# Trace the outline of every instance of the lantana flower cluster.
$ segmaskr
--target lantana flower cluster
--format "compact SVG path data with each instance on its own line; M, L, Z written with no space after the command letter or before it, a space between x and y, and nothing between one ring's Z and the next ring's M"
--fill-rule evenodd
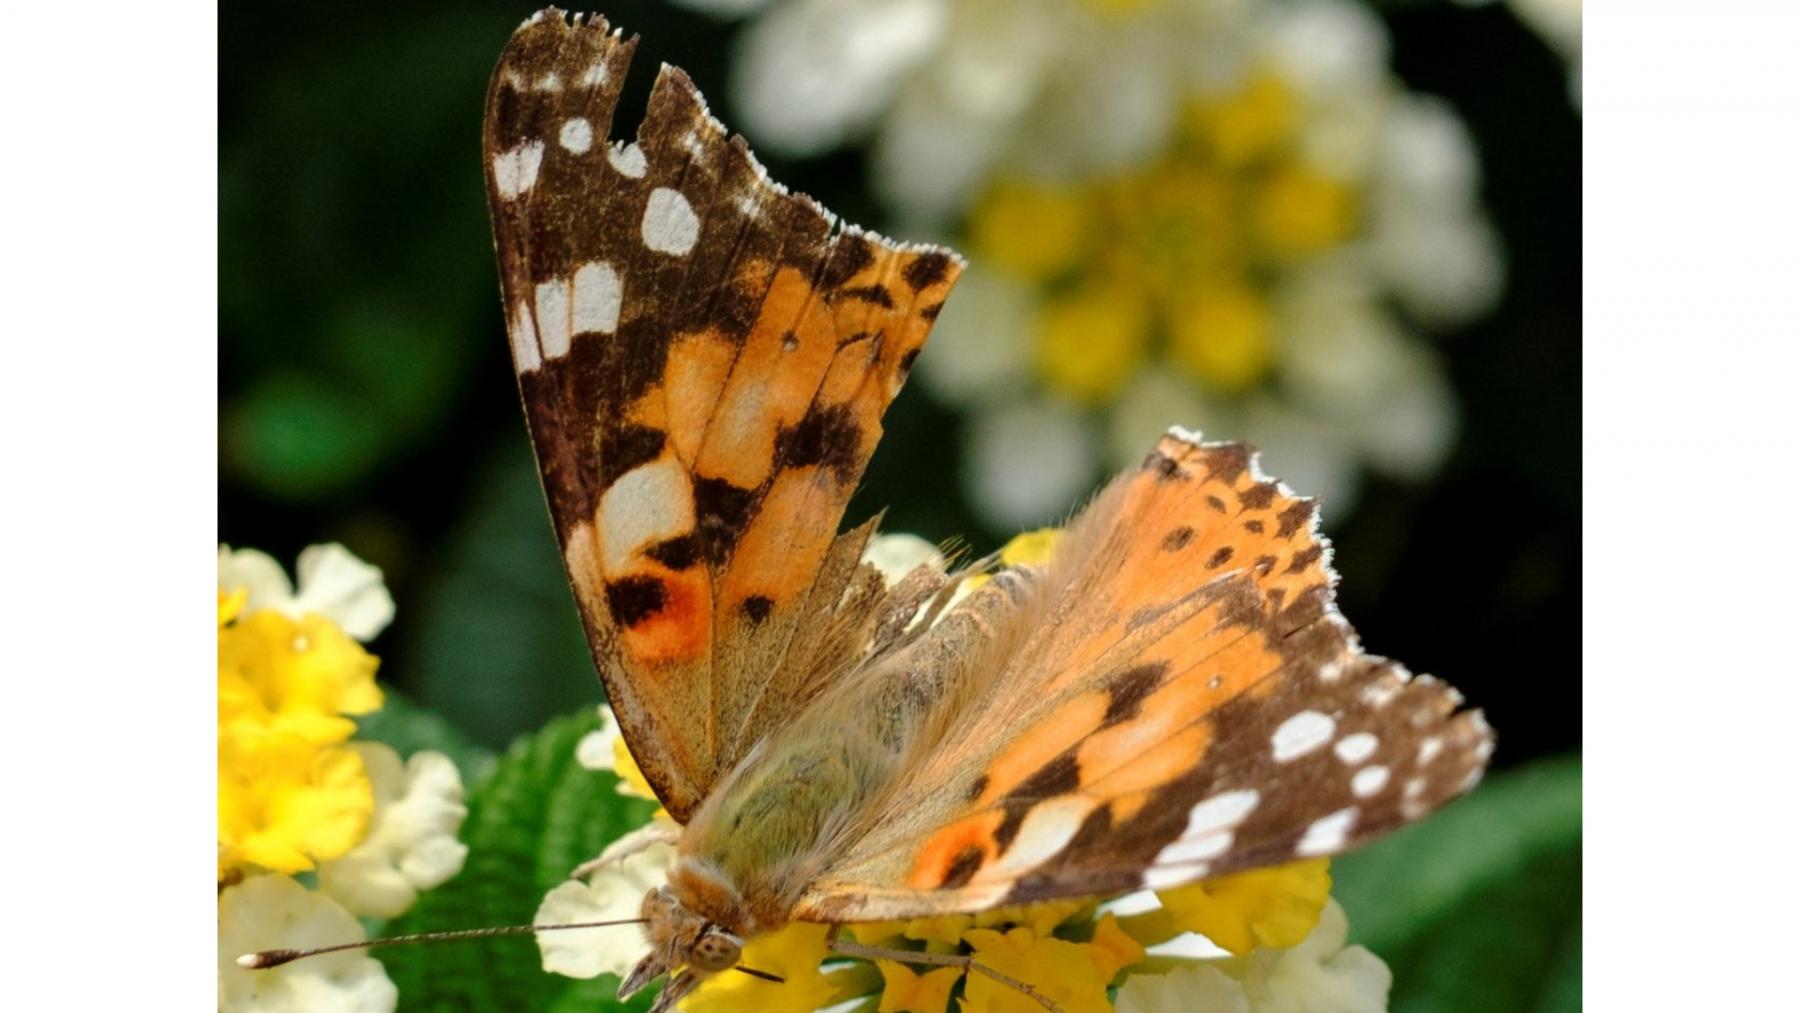
M385 744L355 740L356 718L380 709L384 697L374 678L379 660L362 646L391 621L395 607L378 571L338 545L320 545L300 554L297 590L274 559L254 550L220 548L218 638L218 904L219 1001L221 1010L392 1010L398 995L378 960L360 951L327 955L268 970L246 970L235 962L240 955L257 950L324 946L366 938L358 917L391 918L408 910L420 892L441 884L461 869L467 850L455 837L466 814L461 779L453 762L441 753L420 751L404 761Z
M1105 471L1136 462L1173 417L1259 444L1274 470L1343 510L1366 469L1409 481L1430 475L1456 437L1457 403L1430 337L1472 319L1497 300L1503 267L1498 239L1480 207L1478 157L1463 123L1444 101L1407 91L1389 69L1386 27L1356 0L688 0L693 6L756 11L736 58L733 96L757 144L802 155L867 138L873 187L888 200L898 232L948 241L970 254L971 267L946 306L919 374L937 398L967 411L963 481L972 502L997 528L1054 520Z
M1380 959L1362 947L1347 945L1347 919L1330 895L1329 859L1312 859L1119 898L1054 901L963 915L850 925L845 931L860 944L934 954L964 954L1037 990L1069 1013L1172 1013L1200 1009L1237 1013L1318 1010L1373 1013L1385 1010L1392 975ZM994 979L953 966L935 967L879 959L871 964L833 957L825 925L798 923L747 942L741 962L785 979L779 984L744 975L716 975L678 1005L687 1013L719 1013L747 1009L786 1013L808 1013L861 997L881 1013L1039 1013L1039 1003ZM676 853L674 846L659 842L550 890L533 919L539 925L635 918L645 893L663 882ZM627 974L642 954L642 942L614 927L542 933L538 937L545 970L577 978ZM604 706L600 726L576 747L582 765L613 773L624 796L655 797ZM878 536L865 558L894 580L922 561L943 562L936 548L914 535ZM1044 562L1054 550L1060 533L1052 529L1019 535L1001 551L1005 564ZM653 822L675 829L660 813Z

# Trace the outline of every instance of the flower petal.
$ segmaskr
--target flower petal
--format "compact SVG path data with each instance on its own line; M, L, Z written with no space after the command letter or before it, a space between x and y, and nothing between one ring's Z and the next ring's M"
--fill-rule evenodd
M310 546L301 552L297 565L299 591L293 603L294 615L315 612L331 619L356 640L367 642L389 624L395 614L395 604L383 581L382 570L361 560L339 543Z
M308 891L286 876L256 875L223 890L218 903L218 990L220 1011L267 1013L311 1013L322 1009L347 1013L386 1013L396 1008L398 992L379 962L364 951L350 951L312 957L273 969L249 970L237 966L236 959L247 952L281 948L309 948L363 940L366 934L356 919L327 896Z
M463 804L463 785L454 763L442 753L427 751L416 752L404 765L392 749L382 744L357 742L348 747L361 756L373 786L374 810L368 835L344 857L320 865L318 886L358 916L397 917L412 905L420 891L440 885L460 871L469 849L455 838L468 811Z
M544 925L637 918L647 891L662 884L677 852L672 845L655 845L597 872L587 882L572 880L557 885L545 897L532 921ZM605 973L624 977L644 953L642 933L629 925L537 933L544 970L574 978L593 978Z

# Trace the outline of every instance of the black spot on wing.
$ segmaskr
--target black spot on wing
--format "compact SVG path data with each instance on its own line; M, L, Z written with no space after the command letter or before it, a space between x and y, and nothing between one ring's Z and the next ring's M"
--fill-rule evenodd
M603 431L600 437L600 488L609 488L620 476L660 456L665 443L664 431L638 425L626 424L614 429Z
M1113 678L1108 687L1109 702L1101 727L1108 727L1136 717L1144 699L1160 685L1168 670L1168 663L1159 661L1136 666Z
M716 564L724 561L735 548L752 516L757 494L718 478L700 477L694 483L696 530L704 557L710 562Z
M753 624L759 625L766 620L772 609L773 601L769 597L761 595L754 595L744 599L740 604L739 608L748 620Z
M870 303L892 310L894 303L892 297L886 288L878 284L837 289L831 296L832 300L852 299Z
M983 849L975 845L970 845L957 855L946 870L944 878L939 886L944 889L954 889L966 885L981 867L985 856Z
M948 255L939 251L920 254L908 263L902 272L902 277L912 289L916 292L942 281L947 274L951 263Z
M1180 550L1188 545L1194 536L1194 529L1190 526L1183 525L1172 530L1162 539L1161 546L1164 551L1175 552Z
M1223 565L1231 559L1234 551L1231 546L1222 546L1207 559L1205 566L1209 569L1215 569Z
M855 421L848 405L816 406L792 428L784 428L777 436L777 457L786 467L799 468L823 465L831 469L841 485L853 481L861 463L861 429Z
M874 254L871 244L864 238L848 233L842 233L837 237L831 258L824 268L820 281L826 291L837 289L874 262Z
M1310 524L1316 510L1316 504L1309 500L1301 500L1293 503L1280 513L1277 535L1285 539Z
M665 540L657 543L645 551L645 556L674 570L684 570L693 566L700 560L702 553L702 545L697 535L691 533L679 537Z
M667 602L667 592L661 580L654 577L632 576L608 583L605 588L605 597L613 617L622 627L632 628L660 612Z
M1275 483L1259 483L1241 491L1238 495L1241 504L1245 507L1251 509L1262 509L1267 507L1273 502L1278 491Z

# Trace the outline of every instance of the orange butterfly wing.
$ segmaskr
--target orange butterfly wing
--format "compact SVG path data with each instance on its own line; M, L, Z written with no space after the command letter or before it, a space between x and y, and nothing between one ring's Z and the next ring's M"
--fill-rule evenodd
M847 501L881 433L881 416L901 385L962 262L946 250L903 246L837 223L818 204L771 183L740 137L728 138L684 73L664 66L634 143L608 142L608 132L634 46L597 17L570 23L550 12L522 25L503 53L490 85L484 134L488 187L515 367L564 560L598 666L628 743L671 814L683 821L753 742L755 726L798 708L817 683L824 630L832 629L872 526L837 535Z
M964 602L1010 659L966 693L884 810L806 892L795 917L831 921L901 918L1051 898L1166 886L1297 857L1333 854L1422 816L1475 785L1492 750L1492 736L1477 712L1455 713L1460 697L1446 685L1360 651L1352 630L1334 610L1326 544L1315 529L1315 506L1262 476L1243 445L1207 445L1174 430L1137 470L1116 480L1071 526L1048 569L1006 572Z

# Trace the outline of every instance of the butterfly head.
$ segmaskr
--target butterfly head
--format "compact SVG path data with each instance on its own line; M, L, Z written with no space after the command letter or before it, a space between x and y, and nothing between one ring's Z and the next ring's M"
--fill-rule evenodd
M666 884L649 890L640 909L651 950L633 969L620 986L619 997L625 999L663 975L675 971L651 1008L653 1013L667 1010L711 975L737 967L743 948L743 937L685 905Z

